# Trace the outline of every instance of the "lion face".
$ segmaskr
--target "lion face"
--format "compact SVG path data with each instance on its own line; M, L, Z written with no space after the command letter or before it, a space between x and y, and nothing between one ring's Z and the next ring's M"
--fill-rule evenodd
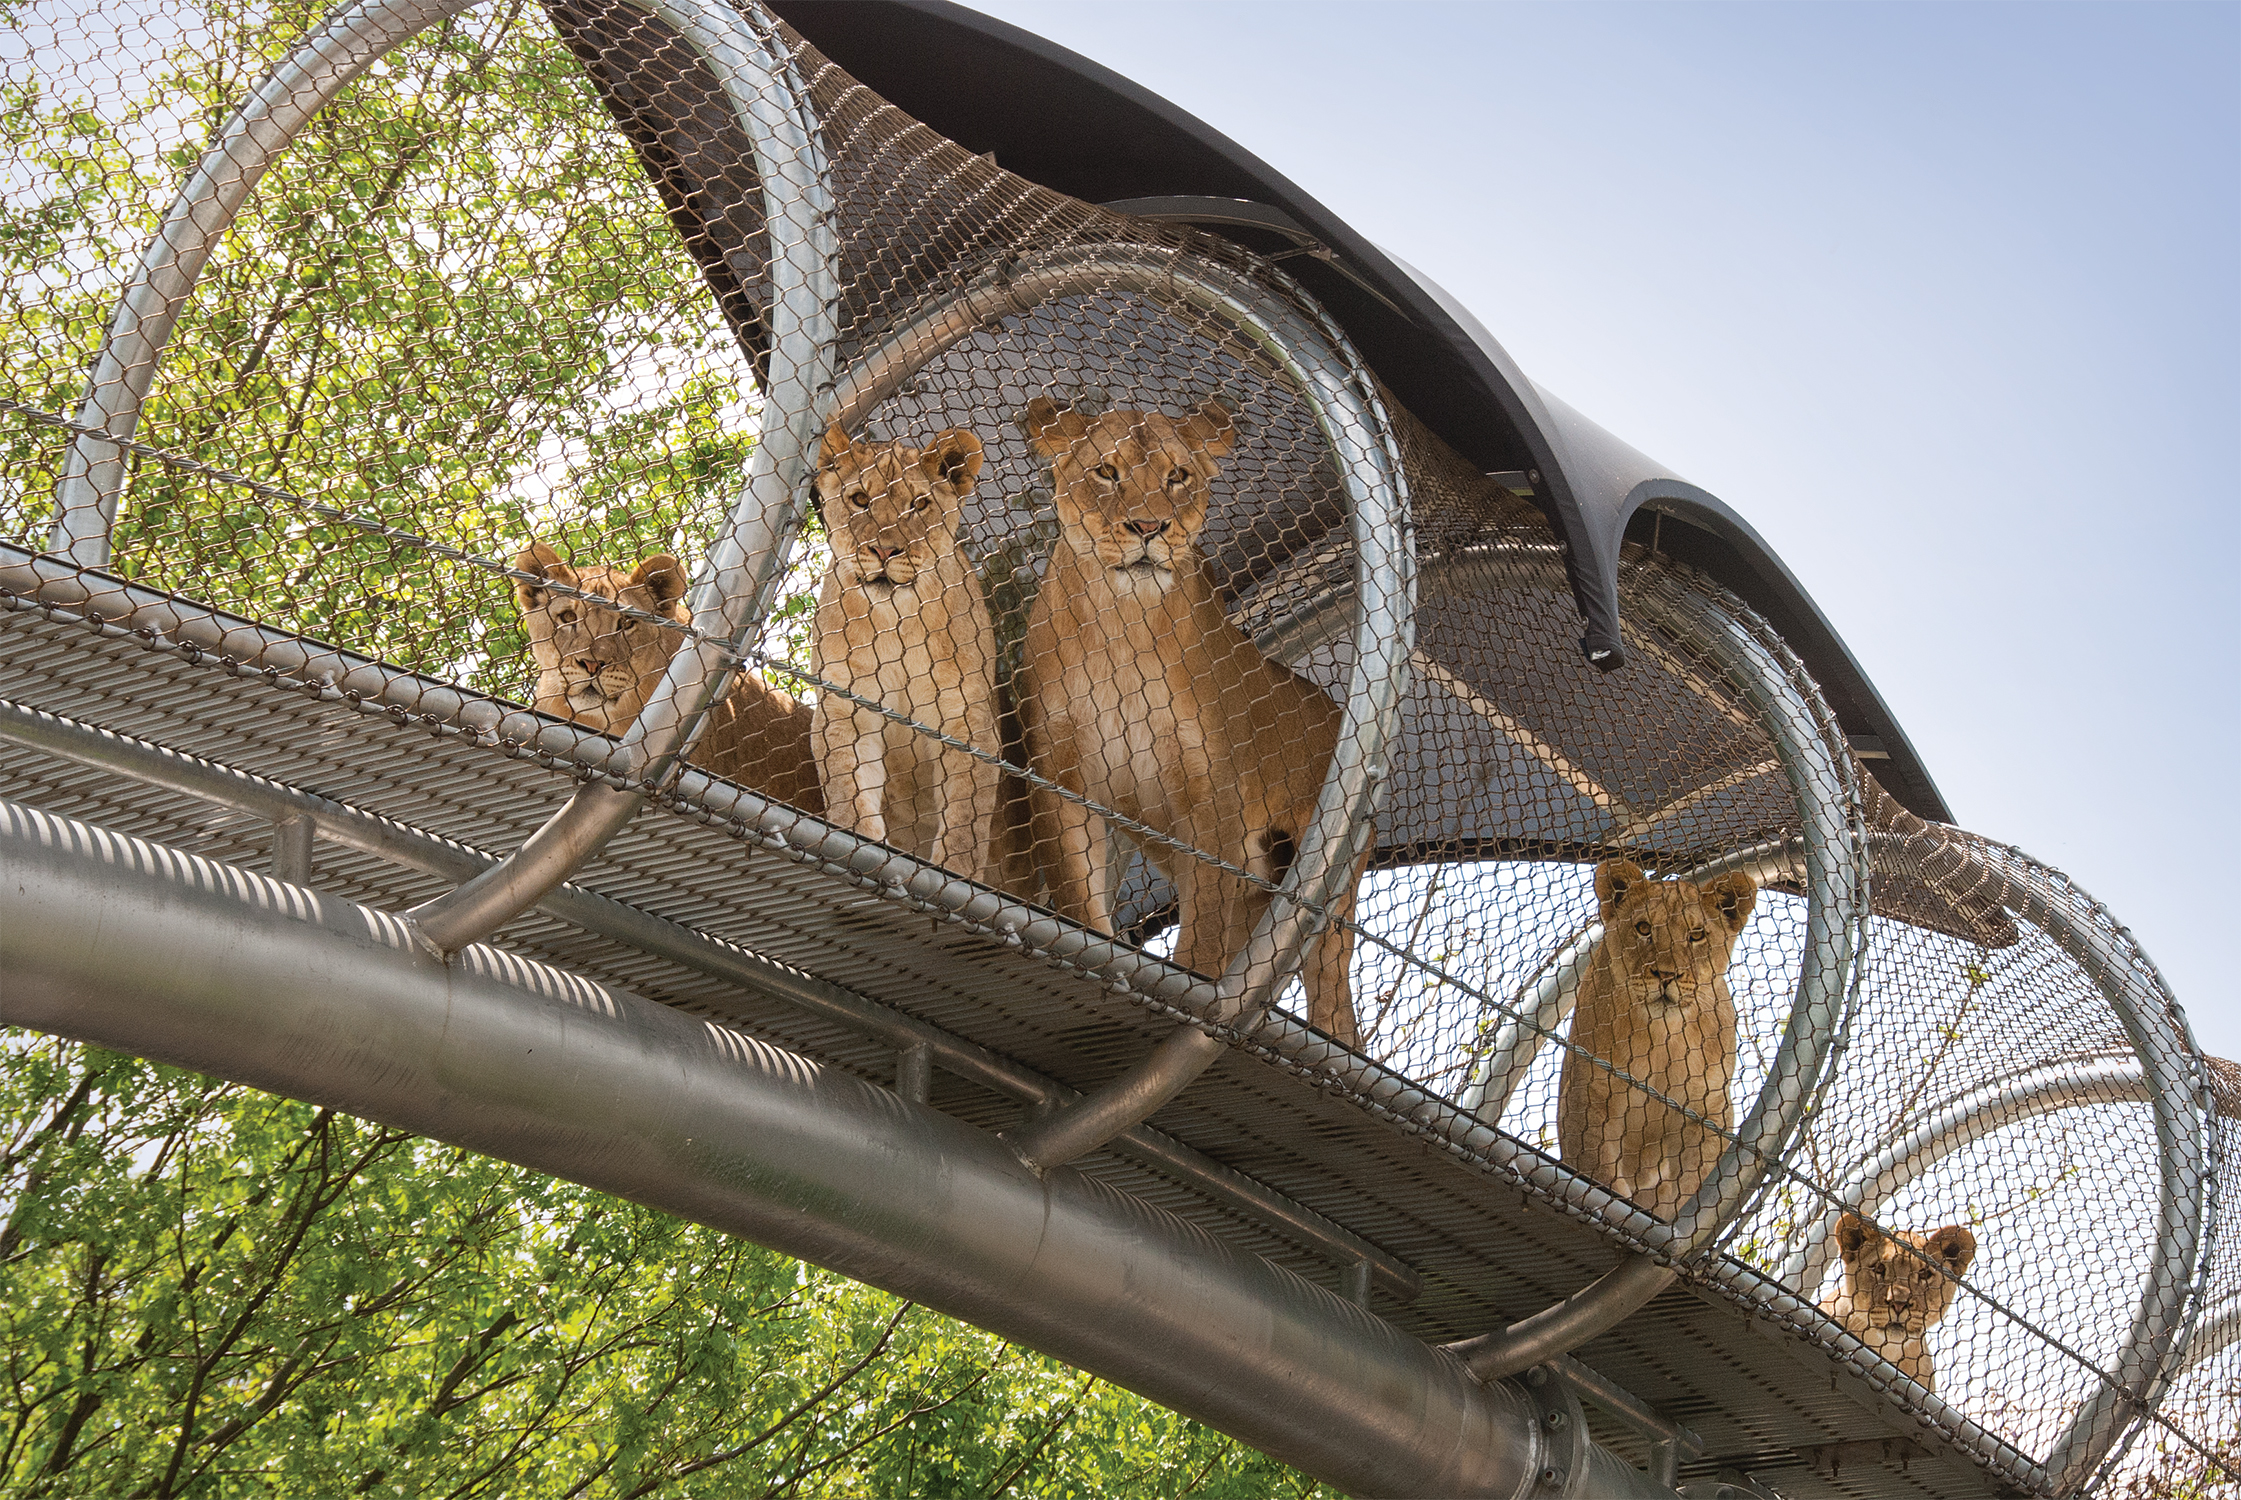
M623 615L609 604L554 593L534 580L516 580L515 596L539 671L534 703L538 709L608 733L619 733L634 720L682 641L681 633ZM572 568L550 546L535 541L514 559L515 571L683 625L690 619L682 602L687 582L677 559L663 552L648 556L629 571L601 564Z
M1757 887L1751 877L1740 872L1722 876L1700 885L1683 880L1649 880L1638 866L1623 860L1608 860L1597 867L1594 878L1605 930L1603 945L1628 1000L1637 1007L1693 1005L1716 999L1736 941L1754 903Z
M1888 1339L1916 1339L1945 1315L1953 1300L1958 1280L1973 1260L1977 1241L1964 1226L1948 1225L1925 1234L1903 1231L1887 1234L1851 1213L1841 1218L1836 1235L1844 1266L1844 1294L1850 1301L1850 1321Z
M1029 403L1025 423L1032 451L1050 462L1061 528L1081 554L1095 557L1110 571L1166 586L1178 561L1194 547L1207 516L1211 480L1234 440L1234 420L1220 404L1209 400L1180 423L1154 411L1116 410L1089 418L1044 396Z
M842 586L884 592L911 586L921 573L930 572L941 552L952 548L963 500L972 493L985 457L982 442L969 428L942 431L922 450L894 440L883 444L856 444L835 424L824 436L814 482L832 545L834 574Z

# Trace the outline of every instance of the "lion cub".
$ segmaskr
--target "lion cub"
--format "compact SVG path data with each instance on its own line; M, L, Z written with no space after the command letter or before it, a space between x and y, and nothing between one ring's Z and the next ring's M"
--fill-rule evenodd
M1031 448L1050 462L1060 530L1029 618L1019 674L1019 701L1031 768L1067 789L1264 878L1280 879L1312 814L1341 725L1339 708L1316 687L1265 657L1226 616L1197 547L1219 458L1231 448L1235 427L1226 409L1210 400L1181 422L1152 411L1114 410L1091 418L1039 396L1025 412ZM1222 974L1268 904L1268 892L1163 845L1143 850L1174 886L1180 903L1175 961L1206 975ZM1037 848L1050 867L1053 900L1065 916L1111 932L1110 829L1075 804L1042 792L1034 798ZM1358 1040L1347 980L1352 934L1334 921L1302 965L1312 1023L1351 1046ZM1351 912L1358 862L1335 914Z
M1903 1231L1887 1234L1849 1212L1840 1220L1836 1234L1844 1268L1840 1291L1821 1308L1867 1346L1927 1389L1935 1389L1935 1372L1926 1341L1927 1329L1942 1319L1952 1304L1958 1279L1969 1267L1978 1248L1972 1232L1959 1225L1948 1225L1925 1234Z
M922 449L895 442L857 444L836 425L824 435L815 483L831 543L831 562L822 585L812 632L813 671L825 681L987 751L998 747L995 696L996 644L986 601L955 536L962 504L975 487L984 458L983 444L969 428L944 430ZM1000 797L997 768L828 691L814 705L814 748L827 806L834 821L863 835L985 882L992 879L990 825Z
M657 552L628 571L608 565L569 566L552 547L534 540L514 560L515 571L596 597L590 601L556 593L533 580L517 580L514 595L538 670L533 707L605 733L619 735L633 723L683 641L683 634L623 615L604 601L686 625L686 575L674 556ZM824 804L810 749L810 708L743 668L714 708L690 758L691 764L811 813L822 815Z
M1733 1127L1730 1085L1736 1059L1737 1014L1724 976L1737 938L1754 904L1757 886L1746 873L1728 874L1699 885L1681 879L1650 881L1637 865L1613 858L1594 871L1604 935L1578 988L1574 1021L1559 1085L1558 1136L1563 1160L1650 1212L1669 1220L1703 1183L1720 1154L1724 1138L1590 1060L1599 1058L1720 1127Z

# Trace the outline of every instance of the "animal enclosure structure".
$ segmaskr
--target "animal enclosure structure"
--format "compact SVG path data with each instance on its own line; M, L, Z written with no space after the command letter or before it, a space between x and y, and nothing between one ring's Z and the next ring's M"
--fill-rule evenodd
M2241 1415L2241 1255L2228 1235L2241 1084L2200 1053L2157 970L2110 913L2054 870L1959 828L1872 688L1795 581L1738 516L1534 387L1471 315L1229 141L1087 62L953 6L704 0L350 0L339 8L34 6L4 75L11 120L0 561L0 1018L348 1108L702 1219L914 1297L1105 1374L1359 1494L2077 1496L2173 1476L2231 1482ZM954 514L909 546L955 550L984 622L881 659L932 603L844 513L878 499L835 455L889 450ZM1733 1049L1600 1056L1571 1016L1645 974L1665 995L1731 996ZM1731 894L1668 973L1610 889L1649 876ZM1625 1185L1567 1141L1561 1096L1591 1083L1636 1144ZM1093 653L1056 558L1089 556L1140 631ZM869 667L836 682L818 588L877 597ZM711 727L760 694L801 735L719 758ZM990 690L985 723L908 696L933 660ZM880 746L884 792L834 765ZM1870 1274L1911 1283L1863 1322Z

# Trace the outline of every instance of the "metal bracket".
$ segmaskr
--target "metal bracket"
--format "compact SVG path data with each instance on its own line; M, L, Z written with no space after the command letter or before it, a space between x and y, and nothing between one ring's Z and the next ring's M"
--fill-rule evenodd
M1520 1500L1588 1500L1584 1487L1587 1481L1590 1443L1586 1419L1580 1400L1554 1363L1533 1366L1522 1374L1518 1382L1533 1407L1542 1442L1537 1475Z

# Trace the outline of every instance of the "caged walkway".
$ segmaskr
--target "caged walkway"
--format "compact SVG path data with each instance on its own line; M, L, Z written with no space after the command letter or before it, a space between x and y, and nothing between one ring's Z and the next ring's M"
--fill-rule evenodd
M696 1217L922 1300L1107 1375L1358 1494L1880 1496L2079 1495L2222 1471L2241 1409L2241 1265L2219 1219L2234 1197L2235 1073L2195 1048L2176 1000L2119 923L2057 872L1952 826L1927 772L1813 603L1739 517L1533 387L1471 315L1231 143L1128 83L1027 35L948 5L555 0L540 14L445 0L355 0L290 36L148 235L121 214L10 291L7 515L0 555L0 1017L351 1109ZM1332 700L1339 748L1253 937L1217 977L1167 963L1175 892L1143 854L1161 835L1119 814L1117 938L1054 914L1046 887L997 891L686 763L707 708L742 669L831 696L793 620L827 553L806 497L825 431L913 443L971 426L987 457L958 529L1013 656L1054 526L1049 470L1020 417L1038 395L1079 412L1221 408L1236 419L1199 549L1230 619ZM474 211L553 244L525 297L566 301L595 270L633 315L590 324L612 377L576 438L517 451L467 504L426 465L363 483L392 447L444 443L414 413L456 374L366 360L303 382L294 409L211 395L210 371L312 359L276 317L248 362L218 307L313 297L315 258L397 286L337 314L333 345L458 323L503 234L455 246L429 187L381 200L403 226L374 257L360 222L267 210L284 192L369 201L294 165L386 100L460 100L451 139L493 140L526 204L589 179L493 75L566 83L564 125L629 167L612 202ZM1702 1187L1666 1221L1564 1165L1555 1135L1559 1074L1611 1065L1571 1046L1570 1007L1603 935L1590 871L1609 858L1696 880L1742 871L1759 889L1727 975L1739 1010L1734 1122ZM675 651L646 708L619 738L538 711L508 597L525 580L585 604L566 579L510 571L535 528L583 562L696 557L689 623L642 614ZM1846 1211L1897 1231L1968 1225L1978 1245L1929 1335L1933 1390L1823 1314ZM40 82L115 120L170 85L135 10L91 8ZM1306 1024L1289 978L1364 854L1351 969L1356 1046ZM656 495L712 429L756 436L711 497ZM634 215L659 230L641 262L568 258L585 222ZM719 388L711 429L637 420ZM475 372L532 383L530 354L493 342ZM968 752L1034 778L1010 733Z

